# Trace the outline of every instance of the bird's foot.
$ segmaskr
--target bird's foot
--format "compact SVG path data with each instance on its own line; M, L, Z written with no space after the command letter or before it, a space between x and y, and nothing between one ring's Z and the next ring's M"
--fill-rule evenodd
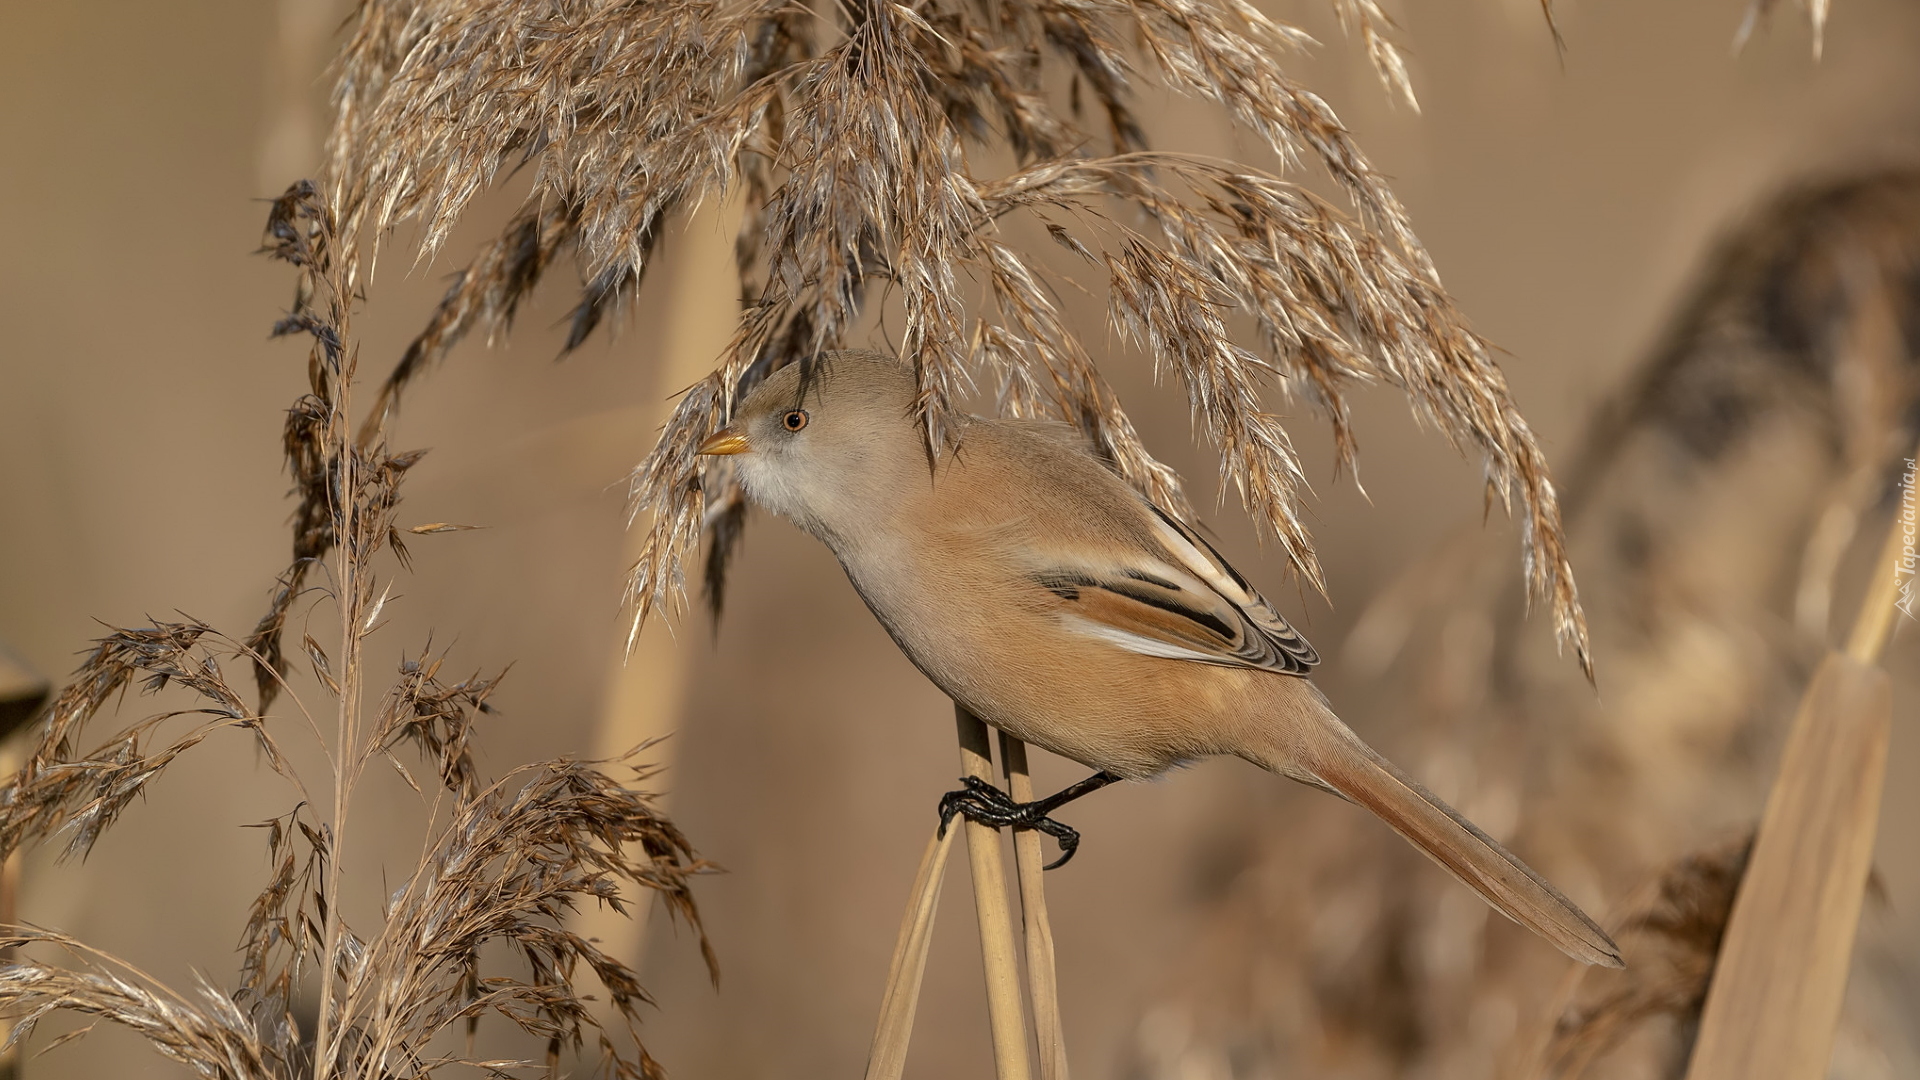
M955 817L962 816L989 826L1037 830L1055 838L1061 850L1059 858L1043 867L1050 870L1065 864L1075 853L1080 839L1078 831L1048 816L1040 800L1024 803L1016 802L1002 790L977 777L962 777L965 788L946 793L939 803L940 831L942 836Z
M1046 798L1023 803L1014 801L1007 793L978 777L962 777L963 789L946 793L939 802L940 832L942 837L956 815L987 825L1039 831L1056 839L1061 853L1057 859L1042 868L1048 870L1058 868L1070 860L1076 852L1080 839L1078 831L1049 816L1051 811L1083 795L1122 778L1104 771Z

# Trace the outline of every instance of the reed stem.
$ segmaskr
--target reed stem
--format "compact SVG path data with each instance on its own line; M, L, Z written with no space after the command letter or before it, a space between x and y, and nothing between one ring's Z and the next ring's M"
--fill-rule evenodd
M902 1075L926 965L934 920L944 878L944 869L956 830L935 831L919 866L894 953L865 1076L866 1080L897 1080Z
M723 203L710 203L692 212L666 251L670 285L644 416L635 418L638 426L651 431L667 420L671 395L701 379L712 359L725 349L740 308L732 239L738 228L742 200L735 198ZM656 768L672 769L681 740L664 738L676 729L691 680L692 661L679 640L665 634L643 635L630 639L623 633L613 647L593 746L595 758L615 760L638 746L658 740L649 756ZM653 890L635 888L626 898L626 911L607 905L583 906L570 921L583 936L603 942L601 947L636 969L643 965ZM643 557L643 531L628 529L621 566L629 566ZM610 1021L614 1015L609 994L598 1005ZM658 805L670 810L671 799L663 797Z
M968 844L987 993L997 1080L1031 1080L1018 966L998 829L966 818L964 826ZM956 702L955 710L963 774L991 782L991 750L988 726Z
M1013 835L1015 858L1023 914L1028 993L1033 1013L1041 1080L1068 1080L1067 1058L1058 1001L1058 990L1053 938L1044 893L1044 858L1040 835L1032 830L1016 830ZM1035 799L1025 743L1001 731L999 738L1003 773L1009 795L1015 802L1029 802Z
M336 538L333 591L340 627L339 662L341 674L337 697L337 747L334 774L333 806L323 878L325 905L320 963L322 967L314 1048L314 1080L330 1080L337 1070L336 994L344 932L341 898L342 868L352 790L359 774L361 666L360 656L362 575L357 554L355 509L361 482L350 427L353 369L349 366L336 373L334 412L326 434L338 463L339 477L332 522Z

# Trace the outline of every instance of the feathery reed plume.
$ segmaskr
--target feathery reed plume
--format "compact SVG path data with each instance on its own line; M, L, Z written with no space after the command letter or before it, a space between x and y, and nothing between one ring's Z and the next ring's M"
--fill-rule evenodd
M712 376L687 392L631 484L635 509L652 517L630 584L636 623L681 599L684 561L705 527L712 533L706 591L716 605L742 521L726 464L697 461L693 449L765 373L845 345L883 298L905 312L896 347L917 369L928 455L949 451L951 408L976 376L993 380L1003 412L1056 417L1077 425L1121 474L1160 504L1185 512L1177 478L1149 455L1091 356L1052 299L1051 271L1018 244L1024 218L1104 275L1111 323L1184 385L1197 424L1220 451L1222 477L1308 582L1324 584L1297 506L1304 480L1287 432L1266 402L1275 393L1312 402L1332 420L1343 463L1355 454L1343 393L1352 383L1384 380L1405 391L1417 415L1483 457L1490 498L1520 500L1530 594L1550 599L1557 636L1588 666L1586 637L1546 464L1489 353L1445 291L1402 206L1323 100L1286 77L1278 63L1309 40L1240 0L1014 0L983 6L948 0L860 0L811 8L780 0L682 0L669 4L564 0L362 0L340 61L329 169L350 248L376 250L398 223L418 223L421 257L438 252L476 196L518 169L529 185L521 213L464 269L387 384L381 416L417 371L470 329L503 329L519 299L569 251L585 286L567 347L575 347L646 271L666 217L699 200L743 193L746 209L736 244L746 314ZM1146 151L1147 137L1129 102L1146 79L1216 105L1266 143L1286 167L1313 161L1345 195L1345 210L1252 166ZM1404 63L1374 0L1335 0L1391 90L1413 101ZM1234 313L1252 318L1254 341L1239 340ZM1005 160L1010 172L977 173L982 162Z
M1403 98L1411 109L1419 112L1419 105L1406 68L1405 60L1398 47L1388 36L1387 31L1395 28L1394 22L1379 6L1376 0L1334 0L1334 7L1343 29L1349 33L1358 32L1366 48L1369 58L1382 82L1389 90ZM1551 11L1549 7L1544 9L1551 25Z
M298 1062L278 1055L279 1048L261 1039L252 1018L228 995L203 982L193 999L163 987L131 966L101 954L70 937L52 931L12 930L0 936L0 946L12 950L42 944L66 950L77 959L71 967L18 958L0 967L0 1002L19 1017L9 1043L27 1038L41 1019L60 1010L108 1020L139 1034L161 1054L210 1080L273 1080L300 1075ZM91 1025L60 1036L47 1050L90 1031Z
M47 709L23 766L0 789L0 859L27 844L62 838L64 855L83 855L167 766L223 728L244 728L299 800L288 812L264 822L271 875L248 911L239 982L230 992L205 982L189 997L56 931L0 928L0 1013L17 1019L9 1048L56 1010L118 1022L200 1076L241 1080L424 1077L458 1065L498 1078L553 1072L563 1054L595 1053L607 1077L662 1077L638 1036L639 1006L651 1002L631 968L567 926L580 904L623 906L636 890L650 890L696 931L709 971L717 970L690 891L690 878L707 867L640 786L653 774L634 750L616 762L548 761L520 767L489 782L472 756L476 718L487 713L500 677L447 678L444 657L426 649L401 661L397 678L370 717L361 714L368 683L362 645L379 627L390 592L380 589L375 557L388 548L403 569L411 564L395 518L401 482L422 454L388 452L384 400L356 440L349 423L356 359L348 327L350 285L330 208L304 181L273 204L266 250L302 271L294 307L275 332L309 336L308 390L288 413L284 449L295 480L294 563L278 582L268 615L244 642L191 618L111 630ZM385 758L428 805L426 855L383 904L378 926L356 930L343 919L343 851L355 783L375 757ZM296 694L286 697L329 754L332 812L323 814L271 732L287 721L265 711L291 681L284 645L291 608L309 590L334 600L340 639L332 654L308 631L299 642L317 684L336 704L332 739ZM501 1016L542 1048L540 1060L475 1060L470 1046L483 1015ZM89 746L89 730L130 685L147 695L187 695L188 702L121 727ZM604 1030L578 983L589 973L604 987L625 1034ZM227 680L223 662L248 661L257 677L261 707L253 710ZM409 744L437 780L427 792L401 757ZM295 1000L318 1002L312 1031L296 1022ZM521 970L481 960L502 945ZM428 535L462 528L435 522L406 531ZM460 1054L444 1036L464 1031L469 1049ZM51 948L71 954L67 964L38 956Z

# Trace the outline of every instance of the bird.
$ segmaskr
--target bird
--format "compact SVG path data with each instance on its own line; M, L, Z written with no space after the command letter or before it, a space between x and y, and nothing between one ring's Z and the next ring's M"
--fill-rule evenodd
M1205 757L1230 755L1363 806L1503 914L1583 963L1621 968L1619 948L1597 924L1544 878L1358 738L1307 676L1320 659L1307 640L1190 525L1147 499L1100 459L1076 428L1057 421L957 416L950 450L930 456L918 418L919 387L912 365L884 353L846 350L783 366L752 387L695 453L730 458L747 499L824 542L861 598L908 659L955 703L1004 733L1097 770L1094 776L1048 799L1019 804L977 778L942 800L942 821L957 812L992 823L1071 833L1046 815L1071 798L1119 780L1142 780Z

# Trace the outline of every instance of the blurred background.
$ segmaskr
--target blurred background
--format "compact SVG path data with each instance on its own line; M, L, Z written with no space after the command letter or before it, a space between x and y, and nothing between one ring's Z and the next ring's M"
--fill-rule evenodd
M1920 179L1920 8L1890 0L1842 0L1816 63L1798 10L1783 9L1733 56L1740 0L1557 3L1567 51L1558 56L1535 0L1396 5L1423 111L1393 102L1321 4L1266 3L1324 43L1290 70L1329 100L1395 184L1451 289L1490 340L1567 493L1576 569L1595 629L1597 692L1518 605L1518 539L1497 510L1483 522L1479 474L1385 390L1357 395L1362 483L1334 478L1324 423L1296 409L1330 603L1286 578L1229 499L1215 510L1180 396L1155 389L1144 364L1109 371L1150 446L1193 482L1222 548L1321 648L1320 684L1355 729L1530 860L1601 920L1706 894L1762 805L1785 723L1824 638L1851 617L1862 563L1885 525L1886 466L1911 439ZM432 449L409 483L401 520L485 526L415 542L380 665L432 642L457 670L512 668L481 735L491 770L557 754L603 752L658 732L668 810L720 873L696 890L723 974L711 987L690 936L657 914L622 946L644 950L651 1052L677 1077L849 1076L862 1068L911 870L957 770L949 706L897 653L822 548L782 523L756 516L718 629L701 613L648 629L634 663L622 666L625 473L648 449L667 397L704 370L727 331L726 240L705 216L677 232L616 333L555 364L571 294L556 287L520 316L511 341L465 343L406 403L397 442ZM327 115L324 69L347 5L310 0L76 0L0 10L0 567L0 642L57 682L101 627L184 612L240 634L253 626L289 553L280 422L304 383L304 347L266 339L292 277L254 254L269 198L318 168ZM1359 810L1221 760L1089 798L1064 815L1086 838L1074 864L1049 878L1070 1054L1081 1077L1480 1077L1572 1068L1552 1024L1625 1000L1650 1020L1595 1053L1585 1075L1670 1076L1688 1024L1653 985L1569 984L1559 955L1504 924ZM82 937L176 986L231 982L244 912L267 868L257 823L291 801L237 737L183 759L81 865L29 860L20 916ZM1897 720L1876 865L1835 1076L1920 1074L1920 771L1913 633L1891 649ZM964 860L953 861L908 1075L976 1078L992 1069ZM486 223L424 266L399 242L383 258L358 322L365 365L378 374L400 355ZM370 882L418 857L410 791L385 777L360 802L355 870ZM174 1076L176 1068L107 1029L26 1064L34 1077ZM1209 111L1160 99L1143 112L1182 149L1252 155ZM1689 942L1672 933L1645 946L1682 986ZM1041 757L1040 787L1079 779L1079 765Z

